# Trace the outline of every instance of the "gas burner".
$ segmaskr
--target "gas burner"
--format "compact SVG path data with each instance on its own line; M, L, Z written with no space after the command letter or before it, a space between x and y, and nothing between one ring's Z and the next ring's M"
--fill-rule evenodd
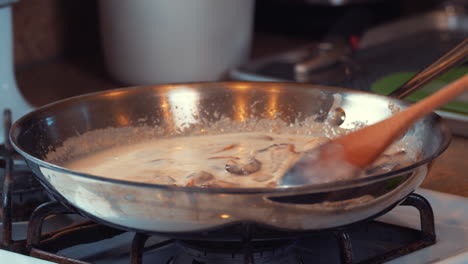
M14 180L12 195L12 209L14 213L12 216L12 221L15 222L27 221L36 207L48 200L49 200L48 195L44 189L36 179L30 169L25 165L15 165L15 168L12 172ZM0 183L5 182L4 176L6 173L6 169L0 165ZM2 199L4 192L0 189L0 199ZM0 212L0 221L4 213ZM0 184L1 187L4 184Z
M178 247L182 248L181 253L169 260L167 264L184 264L188 263L197 264L234 264L238 263L273 264L304 264L300 257L294 250L295 241L285 240L283 241L255 241L246 243L238 242L219 242L197 241L181 241L177 242ZM250 256L250 260L245 258Z
M352 225L330 230L294 232L290 233L279 230L270 229L270 238L284 233L287 238L283 239L265 239L265 235L260 239L254 236L259 230L267 230L253 223L243 223L237 224L242 232L238 234L241 239L234 241L229 237L224 240L202 240L162 239L155 244L150 241L155 237L140 233L135 234L131 243L127 247L129 256L125 262L116 261L95 263L123 263L142 264L144 257L156 256L158 263L179 264L208 264L219 263L234 264L238 263L247 264L261 264L265 263L280 264L301 264L314 262L332 264L375 263L382 263L424 248L435 243L434 220L430 204L422 196L415 194L410 194L402 204L419 210L421 222L421 230L413 229L370 219ZM86 248L88 243L104 243L109 246L110 241L120 236L124 231L89 221L60 229L47 233L42 233L44 220L52 215L71 214L69 210L59 203L54 201L42 205L35 210L29 223L26 247L28 254L37 258L51 260L58 263L75 264L85 264L84 260L76 260L61 254L71 248L76 248L74 258L78 259L87 258L83 253L90 251ZM123 249L118 247L117 256L121 255ZM115 252L109 256L116 256ZM105 254L99 251L98 255Z

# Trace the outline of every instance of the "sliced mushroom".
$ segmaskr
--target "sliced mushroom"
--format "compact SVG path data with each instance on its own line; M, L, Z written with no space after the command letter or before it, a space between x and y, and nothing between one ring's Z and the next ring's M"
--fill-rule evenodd
M251 138L259 140L273 141L273 137L266 135L253 135L255 136L251 136Z
M162 184L168 184L166 185L176 184L176 180L173 178L169 176L156 176L157 183Z
M278 183L276 181L272 181L268 183L267 182L266 187L273 188L278 186Z
M164 159L160 158L162 159L153 159L148 161L148 163L152 163L156 164L164 162L171 161L168 159Z
M327 139L329 138L322 137L318 137L320 138L315 138L306 142L302 147L303 150L308 150L316 148L331 140Z
M198 171L200 172L195 172L190 174L185 178L188 179L189 179L192 185L189 186L191 186L195 185L196 186L206 183L209 181L213 180L215 177L210 173L203 171Z
M280 146L284 147L285 146L289 146L293 144L285 143L281 143L279 144L273 144L269 146L262 149L257 150L256 152L259 153L267 151L271 149L272 148L280 147Z
M248 175L256 172L260 170L262 165L260 161L259 161L253 157L249 157L245 162L243 161L229 160L228 162L225 166L226 171L230 172L229 173L241 176Z
M228 146L227 146L222 149L218 151L212 152L212 154L218 153L233 149L237 147L239 145L237 144L232 144Z
M270 150L270 158L272 165L271 173L274 173L286 171L299 156L300 153L295 151L295 146L291 144L287 145L284 145L275 147Z
M233 183L219 180L214 180L207 183L201 185L201 187L219 188L233 188L238 187L241 185Z
M215 159L230 159L237 160L241 159L239 157L229 156L217 156L213 157L209 157L208 159L210 160Z
M273 175L271 174L265 173L263 174L259 174L254 176L253 179L255 181L259 182L263 182L269 180L273 178Z

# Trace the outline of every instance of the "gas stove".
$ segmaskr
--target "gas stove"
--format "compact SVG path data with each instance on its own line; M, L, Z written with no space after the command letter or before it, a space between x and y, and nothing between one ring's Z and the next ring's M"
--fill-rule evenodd
M251 223L242 223L216 230L209 234L205 233L167 237L129 232L94 222L71 212L49 196L36 180L19 155L13 152L6 137L12 114L5 112L6 122L0 122L0 178L2 206L0 241L0 258L3 263L34 264L38 263L97 264L152 263L175 264L224 264L247 263L252 264L361 263L468 263L468 199L423 189L419 189L398 206L376 219L372 219L341 228L321 231L288 232L283 230L274 230ZM0 96L0 107L13 108L14 120L32 109L21 96L14 80L10 41L0 53L8 67L0 67L7 70L0 74L6 82L0 84L4 96ZM0 2L0 19L5 22L0 24L6 27L6 35L11 35L11 10L7 2L3 6Z
M398 206L377 219L371 219L340 228L330 230L294 232L269 228L252 223L242 223L207 232L184 234L172 237L165 237L129 232L90 221L72 212L46 195L44 191L35 191L38 187L31 173L27 171L16 154L12 151L6 137L5 144L0 146L0 178L3 184L2 229L0 251L0 258L11 263L47 263L44 259L55 263L78 264L94 263L101 264L119 263L216 264L234 264L238 263L257 264L269 263L276 264L333 263L467 263L468 259L468 199L427 190L420 189L410 195ZM9 128L11 119L8 110L5 115L4 127ZM26 199L31 209L21 210ZM22 186L21 192L13 187ZM23 194L31 191L30 197ZM24 182L32 183L24 187Z

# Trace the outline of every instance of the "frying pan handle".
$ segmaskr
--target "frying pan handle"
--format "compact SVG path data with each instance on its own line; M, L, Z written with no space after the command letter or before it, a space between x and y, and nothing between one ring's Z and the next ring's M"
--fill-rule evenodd
M394 97L400 99L404 98L413 92L424 86L428 83L447 71L448 70L466 61L468 54L468 38L465 38L462 42L431 64L425 68L409 80L396 90L389 94L389 96Z

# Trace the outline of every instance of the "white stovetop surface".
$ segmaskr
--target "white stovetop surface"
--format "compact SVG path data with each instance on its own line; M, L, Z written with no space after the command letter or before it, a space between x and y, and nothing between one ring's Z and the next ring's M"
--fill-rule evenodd
M426 248L388 262L388 264L403 264L426 263L449 264L468 264L468 198L461 197L423 189L418 189L416 193L423 195L431 204L434 211L435 219L435 226L437 241L435 245ZM419 229L419 214L415 213L416 209L411 207L403 206L399 206L379 219L383 221Z
M449 264L468 264L468 198L461 197L422 189L418 189L417 193L422 194L431 204L434 210L436 226L437 243L434 245L388 262L388 264L403 264L426 263ZM419 228L419 215L414 208L400 206L379 219L382 221L397 224L414 228ZM18 254L0 250L0 263L30 264L40 264L53 263L46 261L40 260ZM128 260L123 261L109 260L95 263L110 264L130 263Z
M41 260L25 256L15 253L3 250L0 250L0 255L1 263L22 264L53 264L53 262L45 261L46 260Z

